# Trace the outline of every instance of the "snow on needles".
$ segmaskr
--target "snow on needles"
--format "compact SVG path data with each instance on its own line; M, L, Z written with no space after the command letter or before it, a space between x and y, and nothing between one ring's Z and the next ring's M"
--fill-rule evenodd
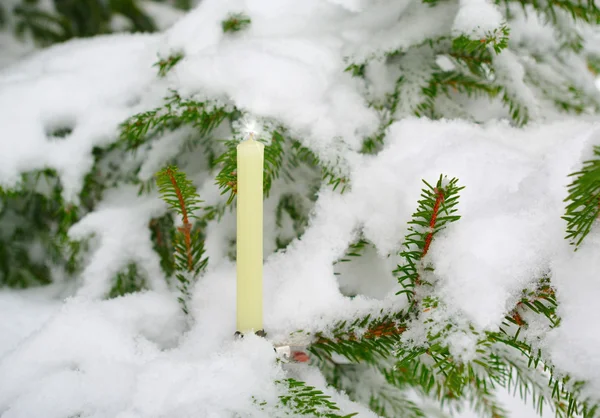
M405 1L380 0L371 7L358 0L278 0L205 0L164 34L107 36L71 42L48 49L0 72L0 185L15 186L23 172L46 168L57 169L65 198L74 201L93 163L92 148L115 142L120 123L137 112L157 106L170 88L227 100L256 117L280 120L324 161L342 161L351 186L344 195L326 188L320 191L307 230L284 251L266 254L264 273L265 328L273 340L282 341L295 330L315 331L324 329L334 321L376 311L403 309L405 300L395 295L399 286L378 263L393 268L424 180L435 182L442 173L464 185L457 210L462 217L434 240L428 256L433 264L446 308L438 313L472 323L477 330L496 329L521 292L550 270L557 289L562 324L540 342L556 367L591 383L590 390L600 391L600 356L590 348L597 346L598 335L587 333L600 318L597 281L599 240L596 232L575 255L565 240L562 216L568 174L576 169L593 144L600 144L597 125L571 120L516 129L503 122L480 124L407 118L390 126L383 150L375 155L359 154L362 139L377 130L379 120L375 110L367 105L361 83L344 71L348 55L363 57L389 46L390 33L402 33L397 17L406 9L411 17L430 7ZM0 416L7 418L87 416L116 418L265 416L247 394L273 405L279 393L274 381L285 377L267 340L251 337L238 342L232 338L235 328L235 266L223 253L235 220L229 212L207 231L208 270L195 287L191 308L195 321L189 330L173 295L167 291L146 225L166 210L157 195L137 196L134 188L122 187L105 194L103 202L69 231L74 239L96 234L78 294L62 303L49 296L48 303L32 311L28 292L0 291ZM501 22L494 7L483 0L465 1L438 26L425 28L431 35L450 27L463 32L496 29ZM359 292L353 299L343 295L333 266L360 233L375 246L361 262L361 275L344 284ZM100 301L113 274L133 260L143 266L151 291ZM233 10L250 14L253 23L246 32L225 37L219 23ZM157 79L154 63L174 50L186 55L165 79ZM179 139L163 137L140 174L147 179L161 163L159 153ZM514 54L507 51L497 58L507 78L524 70ZM537 103L531 92L515 80L513 93L535 109ZM449 342L469 357L471 340L454 334ZM321 375L311 368L301 372L309 383L325 385ZM333 399L366 417L370 414L337 393ZM421 42L414 24L407 26L406 40ZM207 172L202 190L218 194ZM464 23L473 12L478 16L479 30ZM377 287L367 293L357 279ZM57 138L53 132L66 129L70 134Z

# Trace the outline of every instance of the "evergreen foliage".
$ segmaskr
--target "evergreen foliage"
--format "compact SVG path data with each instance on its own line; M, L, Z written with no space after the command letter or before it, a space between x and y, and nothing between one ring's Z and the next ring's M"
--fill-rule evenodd
M199 228L192 223L192 219L196 218L195 212L199 210L201 201L192 182L186 178L185 174L181 172L175 167L167 167L156 174L160 197L182 218L182 226L177 227L173 240L176 276L180 293L179 299L184 313L189 314L188 303L190 296L190 288L208 264L208 258L204 258L204 243Z
M159 60L155 65L158 69L158 77L165 77L170 70L184 57L183 53L179 52L180 53L175 53L171 55L164 59Z
M237 13L233 14L230 14L227 19L222 22L222 26L223 32L238 32L244 29L250 25L251 20L248 16L243 13Z
M405 294L412 305L414 298L416 286L431 284L421 278L423 271L430 269L422 264L422 260L428 253L433 237L449 223L456 221L461 218L455 214L458 201L458 192L463 188L456 185L458 180L454 178L445 184L445 180L441 175L434 187L423 180L428 189L423 189L421 196L423 198L418 202L419 208L409 223L411 226L403 244L406 250L401 252L400 256L404 258L405 264L399 267L395 271L399 276L398 280L404 289L397 294Z
M108 1L96 0L57 0L53 2L54 10L49 10L37 0L23 0L11 10L4 10L3 14L14 14L15 23L14 29L19 37L30 36L40 45L45 46L77 37L88 37L112 32L111 21L114 16L119 15L127 19L133 32L150 32L156 30L156 26L150 17L145 13L136 0L112 0Z
M579 246L589 233L593 225L598 222L600 214L600 146L594 147L594 159L589 160L584 162L580 171L571 174L570 176L574 178L572 182L568 187L569 196L564 200L567 201L566 212L563 218L568 222L566 239L570 239L575 246Z
M340 409L335 403L329 400L331 398L316 388L308 385L304 382L289 378L284 381L276 382L287 386L288 394L280 396L280 401L284 407L288 408L297 416L310 416L328 418L348 418L358 415L355 413L341 415L337 413Z
M432 267L423 262L435 235L450 223L461 219L457 214L458 192L464 187L458 187L456 179L447 180L441 175L434 187L425 181L419 208L413 215L405 242L406 251L399 253L405 262L396 271L403 289L397 294L405 294L409 302L408 307L395 313L381 311L378 315L368 315L350 322L340 321L329 331L315 336L310 350L319 360L331 383L340 388L348 388L343 376L348 373L354 374L356 369L352 365L336 364L333 355L341 355L355 364L365 363L376 369L365 369L381 374L387 384L400 390L398 407L409 406L408 411L402 410L406 416L425 416L421 409L403 399L407 390L417 389L424 395L451 406L458 400L469 399L471 403L483 416L504 417L508 414L495 398L495 388L500 387L517 392L524 401L530 401L541 415L545 405L550 407L557 417L595 417L599 406L594 401L580 398L581 382L571 382L569 377L555 375L552 366L544 362L541 350L534 348L535 341L524 340L520 335L529 324L522 318L530 313L545 317L549 328L557 327L561 321L556 312L557 302L555 292L548 277L541 278L533 290L524 289L522 297L506 318L501 328L495 332L476 333L471 325L454 322L449 316L443 321L433 312L443 310L443 302L435 296L436 279ZM452 332L477 338L477 350L475 358L465 362L444 342ZM387 413L385 406L390 401L374 391L370 396L370 405L383 416L394 416L393 410ZM427 329L426 339L418 341L403 336L414 327ZM350 247L362 248L361 240ZM359 384L360 376L355 378L354 385Z

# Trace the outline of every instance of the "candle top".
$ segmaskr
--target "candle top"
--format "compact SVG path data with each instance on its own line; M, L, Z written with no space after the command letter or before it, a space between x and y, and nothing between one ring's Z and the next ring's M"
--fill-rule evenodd
M238 144L237 149L240 150L244 149L249 150L254 149L258 150L262 150L264 148L264 144L254 139L253 135L251 135L246 139L242 141Z

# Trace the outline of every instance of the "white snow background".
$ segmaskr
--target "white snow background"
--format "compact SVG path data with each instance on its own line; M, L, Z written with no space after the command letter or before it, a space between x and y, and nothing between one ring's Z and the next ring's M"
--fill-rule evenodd
M399 249L424 179L435 181L440 173L459 178L463 189L458 209L462 218L433 242L430 255L450 314L460 315L482 330L497 327L520 293L550 267L563 323L543 337L542 349L557 368L588 382L589 393L600 393L600 335L595 331L600 319L600 280L600 231L596 227L576 254L564 239L563 212L569 173L575 171L600 141L600 126L592 121L568 119L529 124L525 129L511 128L507 122L491 121L484 125L408 118L392 124L383 150L375 156L358 154L362 137L377 128L377 116L365 104L358 83L344 72L343 56L367 56L388 45L401 30L408 45L447 30L465 30L469 9L495 26L498 16L486 1L465 1L456 22L443 14L443 5L430 10L426 23L415 26L387 18L405 8L415 7L409 16L424 16L410 1L378 1L366 9L367 0L277 0L206 0L164 33L149 35L116 35L73 41L46 49L0 71L0 184L14 186L22 172L48 167L58 170L66 198L74 200L93 161L91 149L114 141L120 123L138 111L159 104L167 88L227 97L254 114L276 118L292 128L324 161L342 158L353 187L344 194L322 189L306 233L284 252L267 255L264 272L265 329L276 342L298 329L319 330L332 321L384 308L401 308L395 294L398 285L388 271L359 270L348 282L339 283L332 265L344 252L359 228L379 251L369 256L382 259ZM125 187L111 192L99 207L71 229L73 238L95 232L102 240L82 276L82 286L65 301L63 282L41 289L0 291L0 417L9 418L115 417L119 418L260 416L250 396L276 404L278 391L273 382L285 374L275 363L271 342L256 337L235 342L235 267L222 251L223 229L234 228L234 217L224 217L223 224L206 232L210 266L195 288L192 309L196 322L184 335L184 319L173 295L168 292L149 239L148 220L166 210L156 195L140 200L135 190ZM112 275L132 256L146 267L153 290L106 301L99 299ZM231 10L241 10L253 17L249 30L233 38L225 37L219 24ZM183 51L186 57L163 81L157 81L154 62L171 51ZM343 409L367 417L375 415L340 394L328 391ZM66 121L74 126L73 134L61 141L49 141L47 130ZM531 408L502 394L516 417L536 416ZM297 371L309 384L324 386L324 378L308 365ZM198 184L201 197L215 195L212 177ZM351 287L362 296L351 299L340 293L340 285Z

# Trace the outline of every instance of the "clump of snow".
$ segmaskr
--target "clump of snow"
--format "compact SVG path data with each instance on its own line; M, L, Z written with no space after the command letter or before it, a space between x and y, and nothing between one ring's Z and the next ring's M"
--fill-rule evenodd
M500 27L503 23L503 17L495 4L488 0L460 0L460 7L454 21L453 30L459 34L465 34L476 39L486 38L487 35Z
M127 186L122 188L109 191L100 205L92 212L86 215L68 231L72 240L85 240L91 236L95 237L97 248L93 249L91 258L87 261L85 269L82 274L83 282L78 292L79 295L94 298L100 298L109 293L112 284L110 280L130 263L136 263L142 266L149 285L156 290L166 289L166 285L160 265L158 255L153 248L150 236L149 222L153 218L158 217L166 212L166 205L155 195L139 199L136 186Z
M577 252L573 252L571 247L565 245L552 261L552 283L556 287L559 304L558 314L562 317L561 326L551 331L547 338L547 346L551 354L554 364L562 370L567 370L575 379L592 382L590 386L586 389L586 393L594 397L600 390L600 380L597 375L600 368L600 354L597 349L600 339L600 335L595 331L600 320L600 311L597 307L597 297L600 291L600 284L598 280L598 273L600 269L600 235L596 229L586 239Z
M141 94L156 77L152 65L157 59L152 47L158 39L156 35L114 35L74 41L49 48L36 55L0 72L0 137L20 139L0 142L0 183L3 187L12 188L20 181L20 173L52 167L59 173L65 199L75 201L82 186L84 176L90 171L93 164L92 148L113 142L118 131L118 125L136 111L133 107ZM68 120L73 131L68 136L57 141L47 138L47 127Z

